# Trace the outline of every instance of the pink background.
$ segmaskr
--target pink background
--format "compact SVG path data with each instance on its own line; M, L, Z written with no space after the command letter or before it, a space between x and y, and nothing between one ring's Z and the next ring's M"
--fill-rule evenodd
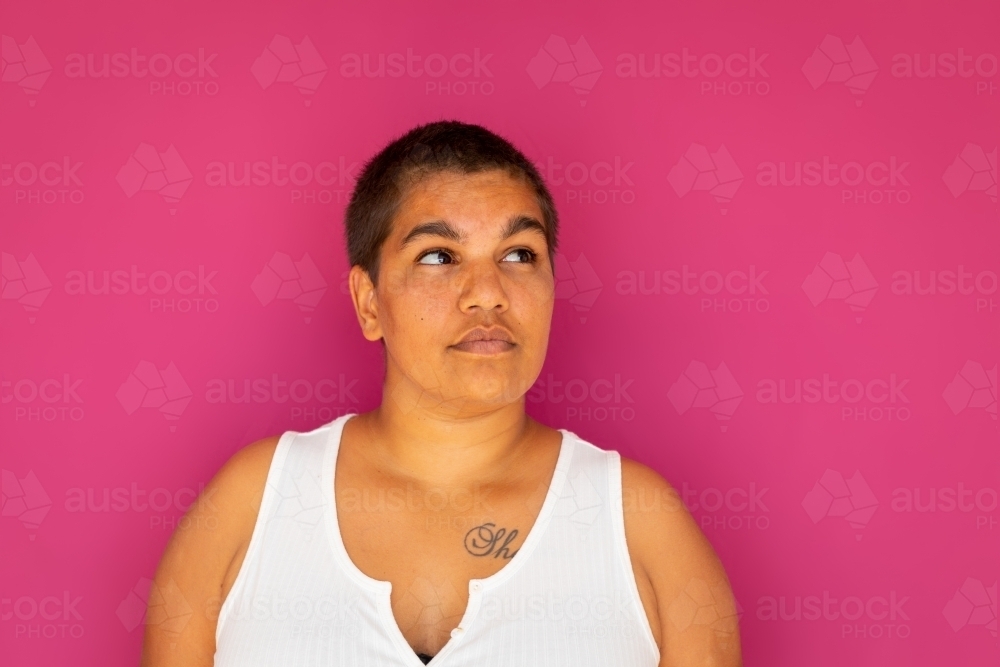
M544 169L562 214L558 300L548 361L528 404L532 416L653 466L679 489L726 565L742 612L740 626L747 665L988 665L997 661L998 459L996 392L1000 310L996 193L998 9L996 3L766 3L505 3L472 9L468 3L270 3L37 2L9 3L4 12L0 139L1 260L0 430L3 506L0 522L0 652L10 665L136 665L141 645L143 587L191 496L241 445L287 429L308 430L341 414L372 409L380 396L380 349L360 336L345 289L341 216L359 163L416 123L448 117L480 123L508 137ZM768 164L819 162L838 164L819 185L767 185ZM232 165L238 182L248 161L271 179L271 161L290 166L297 185L219 185L217 164ZM405 76L344 76L354 56L375 73L380 53L422 56ZM784 380L786 398L808 379L830 382L825 399L768 402L767 387ZM260 380L259 402L220 401L212 388L231 384L238 399L246 381ZM826 616L792 618L796 599L834 597ZM902 76L906 58L935 62L934 77ZM641 61L650 76L623 77L630 54ZM933 293L905 293L907 275L926 288L939 277ZM696 274L679 293L669 272ZM769 601L784 598L785 615L769 616ZM105 274L128 276L101 294ZM947 289L961 266L964 290Z

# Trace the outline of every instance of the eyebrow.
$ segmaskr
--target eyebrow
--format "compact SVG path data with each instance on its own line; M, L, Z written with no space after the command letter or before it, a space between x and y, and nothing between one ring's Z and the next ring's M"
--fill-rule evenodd
M443 220L436 220L417 225L404 237L400 244L400 250L422 236L433 236L442 237L460 243L464 242L466 236L457 230L449 223ZM500 234L501 241L525 230L535 230L547 239L546 231L544 225L536 219L528 215L522 214L513 214Z

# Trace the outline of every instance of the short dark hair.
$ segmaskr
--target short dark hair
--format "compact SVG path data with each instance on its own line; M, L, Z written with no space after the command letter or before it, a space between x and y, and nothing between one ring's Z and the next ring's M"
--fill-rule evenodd
M553 265L557 243L558 217L552 196L535 166L507 140L482 126L453 120L442 120L417 126L391 142L364 164L345 212L345 236L350 266L358 265L367 272L373 284L377 285L381 248L391 231L391 225L407 189L424 177L440 172L475 173L497 169L505 171L513 177L525 179L535 192L543 217L550 261Z

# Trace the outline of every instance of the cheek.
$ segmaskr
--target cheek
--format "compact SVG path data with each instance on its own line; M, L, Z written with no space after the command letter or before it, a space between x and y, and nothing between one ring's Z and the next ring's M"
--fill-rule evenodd
M554 293L552 280L540 280L520 285L509 291L511 310L510 314L529 331L541 337L545 336L551 323L551 319L554 306Z
M455 306L455 296L443 281L411 280L404 287L393 294L388 309L389 319L420 338L429 338L433 333L441 331L441 326Z

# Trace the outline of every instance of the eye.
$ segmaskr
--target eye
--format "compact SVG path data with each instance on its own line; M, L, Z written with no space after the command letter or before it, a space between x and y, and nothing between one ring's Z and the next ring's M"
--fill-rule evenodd
M454 259L446 250L440 249L434 249L422 254L418 259L418 263L431 265L436 264L443 264L452 263Z
M536 258L536 253L528 248L519 248L511 251L505 258L505 260L513 255L518 255L520 259L520 263L534 263Z

